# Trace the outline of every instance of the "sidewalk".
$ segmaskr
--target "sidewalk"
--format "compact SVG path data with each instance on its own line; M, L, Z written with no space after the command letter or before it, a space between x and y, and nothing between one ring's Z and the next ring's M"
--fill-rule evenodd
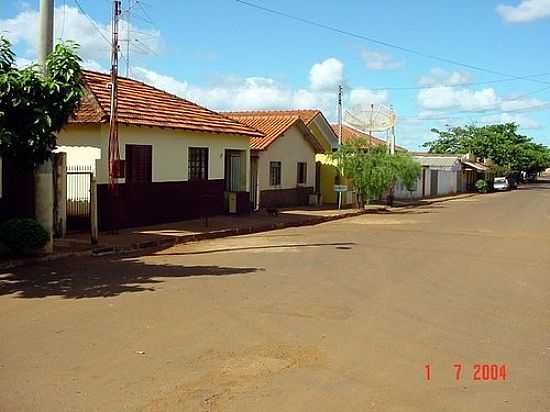
M281 210L279 214L275 216L260 212L244 216L215 216L208 219L208 225L201 219L168 223L161 225L124 229L115 234L108 232L100 233L98 245L91 245L89 233L69 234L65 239L55 239L54 244L54 254L9 260L0 260L0 269L7 269L24 265L51 261L64 258L86 256L98 256L118 254L125 254L145 249L169 247L177 244L208 239L261 232L291 227L313 225L325 222L364 214L397 211L413 207L419 207L436 203L476 196L476 192L456 195L419 200L403 201L395 201L393 207L382 205L370 205L363 209L337 209L326 207L307 207Z
M69 234L65 239L55 239L54 244L54 253L49 255L19 259L0 261L0 269L6 269L27 264L45 262L63 258L83 256L97 256L128 253L151 248L169 247L176 244L214 238L254 233L290 227L312 225L367 213L374 213L387 209L383 206L373 206L363 209L344 209L340 210L331 208L307 207L281 210L279 214L275 216L260 212L244 216L216 216L209 218L207 223L204 219L175 222L152 226L124 229L115 234L108 232L100 233L98 245L91 245L89 233Z

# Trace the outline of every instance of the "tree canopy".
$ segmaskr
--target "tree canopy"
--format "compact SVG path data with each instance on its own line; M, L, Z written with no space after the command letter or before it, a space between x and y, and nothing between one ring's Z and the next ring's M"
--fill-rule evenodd
M490 159L497 165L505 171L516 170L532 171L536 172L541 171L550 166L550 150L546 146L534 143L531 138L518 133L519 126L513 122L504 124L496 124L483 126L469 125L462 127L452 127L445 131L432 128L432 132L438 135L435 140L427 142L423 145L432 153L467 154L472 154L479 158Z
M355 139L351 142L342 145L332 156L335 161L340 172L351 180L354 189L357 193L359 203L363 204L380 198L395 186L399 181L409 189L413 190L416 181L421 172L421 165L405 153L397 153L391 156L387 151L387 147L383 145L373 146L365 139Z
M58 44L48 58L46 64L47 74L43 74L40 66L36 65L20 68L15 67L15 55L11 49L11 43L5 38L0 36L0 156L16 159L16 164L26 168L33 168L51 157L56 145L56 136L78 105L83 93L80 59L77 54L77 45L73 43Z

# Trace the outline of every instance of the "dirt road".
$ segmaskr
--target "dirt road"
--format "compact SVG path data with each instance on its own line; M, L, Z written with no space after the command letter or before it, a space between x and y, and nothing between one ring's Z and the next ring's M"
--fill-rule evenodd
M0 275L0 411L274 411L440 411L527 412L550 411L550 184L538 184L513 192L492 194L383 215L368 215L320 225L178 246L146 257L76 259L43 266L22 268ZM498 366L497 375L484 375L483 364ZM454 364L463 365L457 381ZM474 376L476 364L480 364L479 376Z

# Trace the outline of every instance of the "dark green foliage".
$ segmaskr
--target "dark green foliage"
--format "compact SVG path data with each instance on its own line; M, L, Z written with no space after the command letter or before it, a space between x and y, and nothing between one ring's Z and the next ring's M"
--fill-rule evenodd
M20 69L14 66L15 56L7 39L0 37L0 156L16 159L16 164L24 168L33 168L51 157L56 145L56 135L77 107L83 93L80 59L76 53L77 46L73 43L58 44L47 60L47 76L43 75L39 66L33 65Z
M518 133L518 125L513 123L488 125L481 127L473 125L449 128L447 131L431 130L439 136L436 140L428 142L423 145L432 153L466 154L470 153L482 159L490 159L503 171L520 170L538 172L550 167L550 149L546 146L534 143L531 139Z
M475 182L475 184L476 190L481 193L486 193L488 190L489 186L486 180L480 179Z
M0 240L9 250L15 254L25 254L40 249L45 246L49 239L49 235L46 229L35 220L30 218L16 218L7 221L0 224Z
M386 192L394 187L399 180L408 188L412 188L421 172L421 166L407 154L400 153L389 155L386 146L371 146L367 140L361 139L355 139L354 141L342 145L332 156L342 174L351 179L354 189L357 193L359 203L363 204L382 197Z

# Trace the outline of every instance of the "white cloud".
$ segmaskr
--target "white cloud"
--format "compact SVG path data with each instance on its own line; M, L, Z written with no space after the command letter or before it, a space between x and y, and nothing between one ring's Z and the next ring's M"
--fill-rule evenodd
M485 116L481 118L481 122L486 124L503 123L516 123L523 129L540 129L543 127L539 122L524 115L511 114L507 113L503 113L495 115Z
M352 89L350 93L349 102L352 106L355 105L364 105L386 103L389 101L389 93L386 91L374 91L367 89L359 88L357 89Z
M530 98L517 98L513 99L505 99L501 101L500 105L500 109L504 111L516 111L525 110L527 111L531 109L536 108L546 103L542 100Z
M419 78L417 82L418 86L450 86L465 85L470 83L472 79L468 73L455 71L453 72L449 72L445 70L437 67L431 69L430 73L428 75L424 75Z
M104 62L110 59L110 36L111 29L110 24L93 23L75 7L65 6L55 7L54 19L55 23L54 34L56 41L63 40L73 40L80 45L79 53L83 60ZM0 20L0 31L14 44L22 44L27 47L27 57L32 58L36 57L39 40L39 12L34 9L25 9L13 18ZM161 36L159 31L140 28L130 25L133 53L142 53L148 50L158 50L161 46ZM127 31L127 23L123 20L120 25L121 41L124 42Z
M337 104L337 89L325 87L331 82L311 82L310 88L292 88L273 79L264 77L227 77L219 79L216 83L205 86L194 85L170 76L163 75L143 67L136 67L131 71L134 78L212 109L221 111L240 110L283 109L294 108L298 109L315 108L322 110L327 117L333 120L336 116ZM372 91L367 88L350 89L345 95L345 106L358 104L385 103L390 99L387 91ZM320 73L316 68L322 67L326 70L329 59L321 63L312 66L311 72ZM337 76L343 79L344 67L342 63ZM330 78L321 75L317 80Z
M466 89L466 88L459 89L445 86L440 86L419 91L417 98L418 105L421 110L420 115L424 118L432 118L441 116L446 111L457 111L477 113L492 111L512 112L517 111L528 111L536 109L543 105L547 105L548 102L537 99L525 97L505 98L498 96L495 90L491 88L479 90Z
M441 110L456 109L464 111L470 111L474 112L494 109L498 103L497 95L494 89L490 88L477 91L466 89L457 89L445 86L441 86L419 91L417 98L418 104L422 109L433 110Z
M322 62L313 65L310 71L310 87L314 90L334 90L343 82L344 76L344 66L342 62L335 58L328 58Z
M187 82L181 82L172 77L160 74L142 67L134 67L132 70L132 76L136 79L148 84L152 85L158 88L179 96L184 96L188 91L188 86Z
M367 68L371 70L394 70L400 68L405 64L401 61L397 61L390 55L386 53L379 51L367 49L361 51L361 56Z
M501 4L497 6L497 13L506 21L512 23L523 23L550 17L550 0L521 0L517 6L513 6Z

